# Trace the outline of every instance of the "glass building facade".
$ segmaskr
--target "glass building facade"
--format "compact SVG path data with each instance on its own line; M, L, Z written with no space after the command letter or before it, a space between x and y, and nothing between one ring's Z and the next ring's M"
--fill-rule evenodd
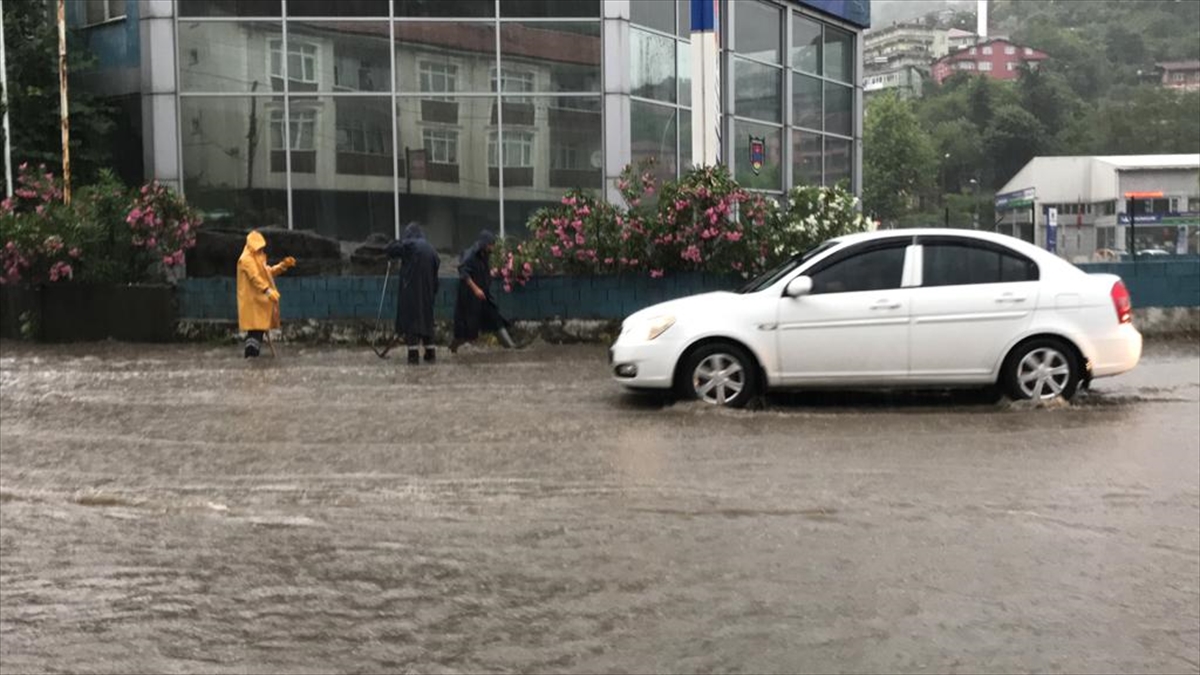
M410 220L421 221L439 249L459 249L483 227L519 237L530 214L576 187L615 199L614 179L625 164L653 156L661 177L676 177L692 163L691 0L178 0L172 3L127 1L129 20L142 26L125 34L139 40L145 174L177 183L210 222L242 227L276 226L311 230L349 243L376 233L393 236ZM844 184L858 192L861 123L860 26L840 19L820 0L720 0L722 159L745 187L777 194L798 183ZM96 37L114 28L111 21L94 27Z

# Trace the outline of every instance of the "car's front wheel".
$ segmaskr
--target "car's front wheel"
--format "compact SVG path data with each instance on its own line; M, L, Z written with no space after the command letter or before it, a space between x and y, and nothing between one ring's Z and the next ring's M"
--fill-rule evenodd
M1059 397L1069 401L1075 394L1080 383L1080 366L1073 350L1061 341L1050 337L1031 341L1017 348L1006 361L1003 377L1004 388L1011 398L1018 400L1049 400Z
M710 343L695 350L687 357L680 375L679 390L685 397L699 400L713 405L737 408L743 407L759 393L760 380L756 363L743 347L729 343Z

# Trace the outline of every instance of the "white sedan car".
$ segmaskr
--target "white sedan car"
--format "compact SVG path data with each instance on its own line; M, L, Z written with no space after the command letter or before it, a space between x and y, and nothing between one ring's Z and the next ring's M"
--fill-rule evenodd
M1015 238L976 231L934 229L880 231L833 239L769 271L736 292L717 292L682 298L646 308L628 317L609 353L614 380L632 389L676 389L679 394L717 405L740 407L764 390L830 387L872 388L973 387L998 383L1013 399L1069 399L1093 378L1117 375L1135 367L1141 355L1142 337L1132 324L1131 298L1119 276L1087 273L1052 254Z

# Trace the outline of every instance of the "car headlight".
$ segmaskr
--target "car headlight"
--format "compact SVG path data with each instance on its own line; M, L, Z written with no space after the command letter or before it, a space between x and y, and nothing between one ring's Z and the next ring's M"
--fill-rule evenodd
M647 340L651 341L657 338L675 324L675 317L667 315L650 318L648 325Z

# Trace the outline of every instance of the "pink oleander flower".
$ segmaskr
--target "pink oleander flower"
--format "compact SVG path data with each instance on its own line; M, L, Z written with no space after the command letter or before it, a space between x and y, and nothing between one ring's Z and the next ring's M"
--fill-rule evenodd
M585 239L583 235L578 233L575 237L575 242L577 245L581 245L581 246L585 244Z
M731 231L726 234L726 239L731 242L735 242L739 241L742 237L742 233L738 231Z
M650 271L650 278L660 278L664 276L664 272L660 269L655 269Z
M614 261L613 257L608 257L604 259L604 264L608 265L612 265Z
M576 213L581 216L585 216L590 214L591 212L590 208L585 204L577 209Z
M562 257L562 250L559 246L555 245L550 247L551 254L557 257Z

